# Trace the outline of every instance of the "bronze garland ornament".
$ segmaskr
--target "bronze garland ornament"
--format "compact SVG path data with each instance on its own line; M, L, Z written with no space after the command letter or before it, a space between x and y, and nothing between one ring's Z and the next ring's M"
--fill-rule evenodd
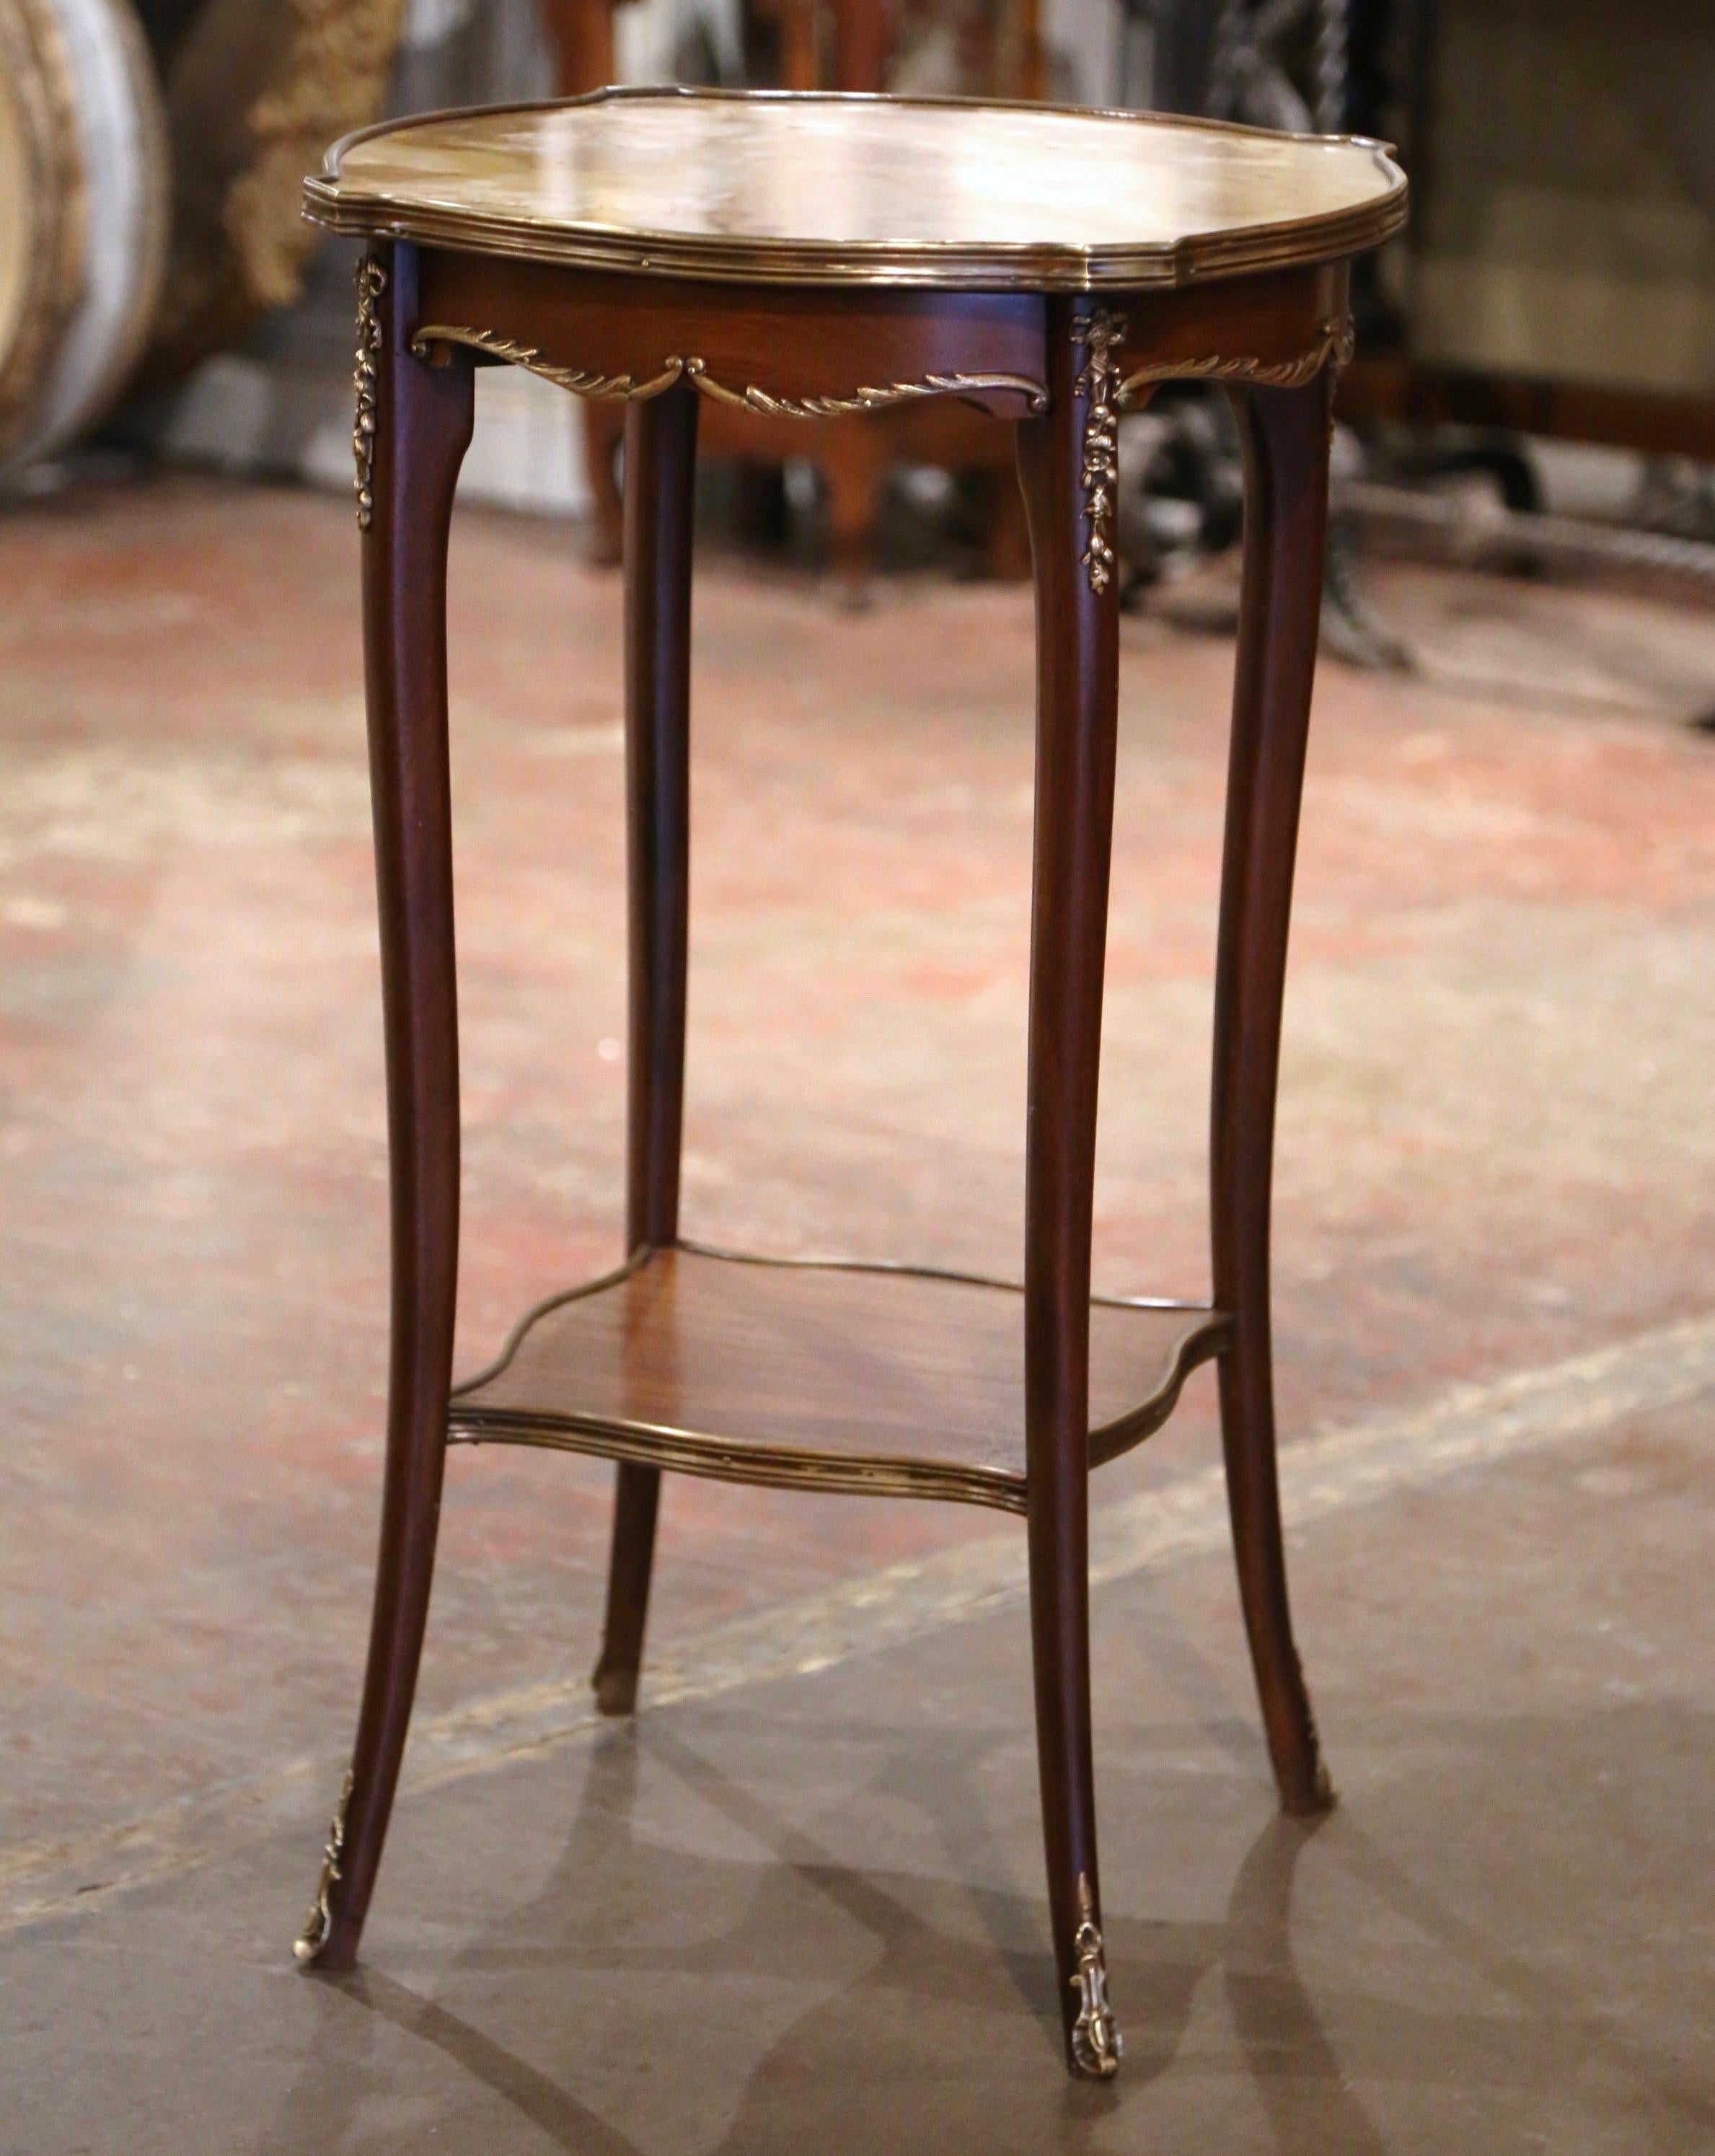
M750 384L737 391L712 377L701 356L670 356L660 372L639 381L631 374L605 375L548 362L536 347L519 344L491 331L457 325L429 324L418 330L410 346L415 357L428 359L437 345L459 345L517 367L575 394L595 399L639 400L654 398L682 379L713 400L765 416L807 420L870 412L927 398L1003 390L1019 393L1034 413L1046 409L1046 388L1030 377L1007 372L937 373L913 381L858 388L848 394L823 394L793 399Z
M516 367L574 394L595 399L644 399L661 394L685 372L685 362L677 358L667 360L661 372L639 382L631 374L607 375L560 366L545 360L537 348L519 344L493 331L460 326L431 324L420 328L410 345L414 357L430 360L437 346L451 345L463 346Z
M684 372L699 391L716 400L767 416L811 419L874 411L927 398L964 395L980 391L1014 390L1024 398L1030 413L1045 410L1049 398L1045 386L1025 377L1005 372L932 373L916 381L860 387L846 395L814 395L802 398L783 398L752 385L736 392L711 377L701 358L692 357L684 362Z
M1339 372L1353 357L1353 330L1350 316L1332 316L1319 323L1317 341L1308 351L1281 362L1249 357L1169 359L1151 363L1121 378L1113 355L1125 338L1125 318L1115 310L1099 307L1075 324L1074 335L1086 357L1075 386L1087 399L1081 475L1089 536L1082 560L1093 593L1106 592L1117 571L1113 527L1118 494L1118 416L1139 391L1168 379L1204 379L1278 387L1302 387L1327 366ZM715 401L767 417L812 419L876 411L927 398L1002 390L1019 393L1033 414L1047 408L1047 388L1030 377L1004 372L936 373L914 381L860 386L849 393L788 398L751 384L737 390L715 379L699 356L669 356L659 372L640 380L630 373L608 375L551 362L538 350L488 330L454 324L429 324L413 337L413 355L429 360L437 346L457 345L527 371L574 394L596 399L641 400L658 396L682 379ZM372 302L385 280L379 266L366 262L360 269L357 449L359 523L367 529L370 515L369 474L374 425L374 363L370 353L380 336Z
M1350 315L1327 317L1318 324L1316 342L1306 352L1285 361L1266 361L1253 357L1209 357L1159 361L1127 373L1119 388L1117 401L1123 409L1140 390L1168 380L1209 380L1280 388L1297 388L1307 384L1327 367L1338 374L1351 362L1355 347L1355 327Z

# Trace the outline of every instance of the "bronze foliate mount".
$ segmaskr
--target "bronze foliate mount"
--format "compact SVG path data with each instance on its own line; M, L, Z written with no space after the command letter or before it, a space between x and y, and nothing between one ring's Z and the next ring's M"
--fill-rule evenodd
M773 417L812 419L875 411L927 398L965 395L984 391L1014 391L1023 396L1031 413L1045 410L1049 396L1045 385L1021 375L1003 372L931 373L917 380L860 387L850 393L813 395L801 398L785 397L752 386L736 392L711 377L702 359L693 357L684 362L684 372L699 391L717 401Z
M849 393L790 398L751 385L735 390L710 375L706 360L696 355L665 357L660 372L640 380L629 373L608 375L549 362L536 347L522 345L490 331L460 325L427 324L417 332L411 345L414 357L429 358L437 346L458 345L516 366L573 393L596 399L641 400L660 395L680 380L688 381L698 393L721 403L769 417L808 420L871 412L928 398L997 391L1016 392L1033 413L1045 410L1048 399L1045 385L1024 376L1004 372L935 373L912 381L859 387Z
M1316 340L1306 352L1283 361L1269 361L1250 356L1195 357L1155 362L1129 372L1120 385L1116 402L1123 408L1142 390L1168 380L1206 380L1277 388L1304 387L1327 367L1338 376L1351 361L1356 346L1353 317L1347 314L1324 319L1318 324Z
M325 1947L332 1925L330 1897L333 1886L342 1877L341 1861L344 1851L347 1813L354 1787L354 1775L348 1770L344 1779L340 1797L331 1824L315 1900L303 1930L294 1943L294 1956L301 1965L312 1965Z
M1069 1982L1079 1996L1079 2010L1071 2035L1073 2059L1080 2072L1091 2078L1110 2079L1117 2073L1124 2046L1107 1994L1104 1941L1095 1920L1093 1894L1088 1874L1081 1872L1076 1887L1080 1921L1073 1942L1077 1967Z
M546 360L537 348L517 343L490 331L456 325L430 324L420 328L412 340L411 352L419 359L431 359L437 346L460 346L519 367L573 393L596 399L644 399L660 394L681 377L685 363L679 359L668 359L660 372L640 382L629 373L609 375L561 366Z
M377 260L366 255L357 268L357 341L353 382L356 401L352 442L355 469L354 489L359 530L369 530L373 510L372 480L377 424L377 353L381 346L383 331L377 303L387 285L387 271Z
M1125 336L1125 318L1114 310L1098 308L1074 323L1073 336L1086 357L1075 385L1078 393L1086 399L1081 471L1088 540L1081 558L1092 592L1101 595L1113 581L1117 569L1114 526L1118 485L1118 413L1121 381L1113 355Z

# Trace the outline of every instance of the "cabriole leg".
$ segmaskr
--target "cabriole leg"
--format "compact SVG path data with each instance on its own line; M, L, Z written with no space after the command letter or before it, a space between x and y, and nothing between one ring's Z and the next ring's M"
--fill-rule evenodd
M382 1527L368 1661L352 1763L310 1921L296 1947L300 1960L339 1970L353 1962L384 1843L414 1691L429 1599L444 1469L456 1281L460 1167L458 1068L446 694L445 598L448 532L456 477L473 426L472 369L460 355L439 367L412 356L407 342L416 316L416 254L400 245L360 264L357 453L367 692L381 937L391 1173L392 1312L388 1431Z
M1116 2071L1121 2043L1107 1996L1096 1845L1089 1664L1087 1538L1087 1409L1091 1217L1102 990L1114 783L1117 649L1117 571L1112 549L1116 475L1115 321L1085 300L1055 300L1049 304L1050 408L1019 427L1020 471L1030 525L1037 603L1037 733L1026 1150L1025 1370L1030 1593L1038 1743L1050 1903L1068 2062L1074 2073L1104 2079Z
M1270 1314L1270 1207L1276 1087L1291 888L1318 626L1327 511L1330 373L1298 389L1258 388L1235 397L1245 449L1246 491L1243 573L1217 966L1212 1104L1212 1221L1214 1297L1233 1318L1231 1342L1219 1360L1219 1393L1230 1502L1244 1614L1273 1768L1287 1811L1314 1813L1333 1802L1291 1626L1277 1481Z

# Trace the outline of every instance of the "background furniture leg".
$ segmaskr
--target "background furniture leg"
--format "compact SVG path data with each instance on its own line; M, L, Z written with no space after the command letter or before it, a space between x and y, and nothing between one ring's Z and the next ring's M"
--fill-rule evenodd
M1056 299L1048 304L1050 409L1019 426L1019 463L1034 553L1037 611L1038 716L1026 1147L1025 1374L1030 1571L1039 1753L1050 1902L1068 2061L1073 2072L1106 2078L1117 2066L1119 2040L1107 2001L1101 1936L1091 1751L1087 1581L1088 1381L1091 1219L1103 973L1114 787L1117 651L1117 577L1092 542L1111 530L1116 435L1105 390L1105 356L1089 339L1090 303Z
M819 448L824 480L829 565L840 603L856 609L870 603L875 563L877 515L889 458L885 431L868 419L847 418L822 430Z
M622 484L616 473L618 448L624 429L624 409L605 402L585 400L578 413L584 470L590 497L587 542L588 558L596 566L608 567L619 564L624 557Z
M367 1668L350 1779L332 1830L316 1905L298 1948L300 1959L338 1970L353 1962L385 1839L414 1691L430 1593L444 1462L456 1283L460 1185L458 1055L447 721L445 599L448 535L455 481L473 424L473 369L461 353L439 367L413 357L408 342L416 316L416 251L400 244L360 264L359 381L372 365L373 433L366 433L360 393L358 445L366 680L379 904L391 1172L392 1311L387 1448L381 1538Z
M1325 1810L1333 1799L1291 1631L1278 1496L1270 1316L1270 1217L1274 1127L1291 888L1317 634L1327 513L1331 374L1326 370L1306 387L1235 393L1246 463L1244 557L1216 978L1211 1155L1214 1299L1232 1316L1232 1337L1219 1363L1221 1415L1233 1532L1245 1620L1273 1768L1286 1810L1298 1814Z

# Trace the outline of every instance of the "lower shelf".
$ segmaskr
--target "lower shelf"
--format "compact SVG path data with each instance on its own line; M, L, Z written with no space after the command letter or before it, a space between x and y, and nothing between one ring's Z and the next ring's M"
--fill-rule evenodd
M683 1245L648 1253L613 1274L542 1304L522 1322L498 1362L454 1392L449 1418L449 1442L506 1441L557 1448L727 1480L832 1491L951 1499L1022 1512L1026 1508L1021 1290L1012 1286L913 1268L752 1258ZM1209 1306L1094 1299L1091 1316L1091 1464L1123 1453L1167 1419L1188 1373L1224 1346L1230 1322Z

